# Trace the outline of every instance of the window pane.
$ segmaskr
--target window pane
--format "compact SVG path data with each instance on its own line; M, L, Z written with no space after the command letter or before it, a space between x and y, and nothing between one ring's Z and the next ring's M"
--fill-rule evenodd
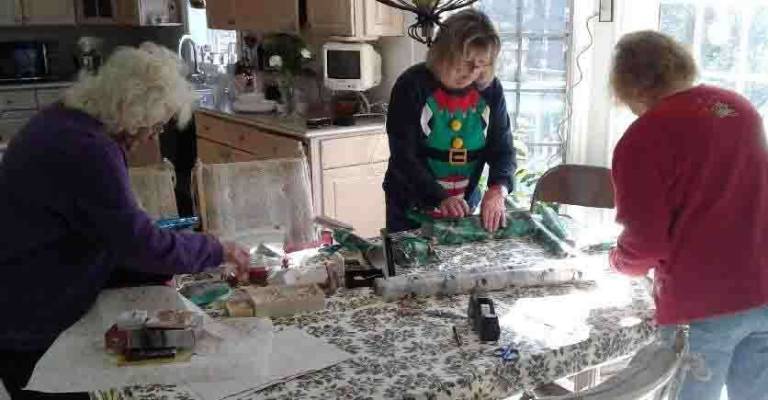
M701 64L705 70L722 71L730 71L734 69L736 65L739 46L739 33L741 22L741 17L733 10L720 8L706 7L704 17L704 38L701 50Z
M759 112L763 118L764 124L768 123L768 84L762 83L747 83L745 90L745 94Z
M496 25L496 27L500 34L517 32L517 2L523 0L484 0L475 4L478 4L477 8L489 15Z
M558 88L565 87L566 75L566 44L565 40L561 38L555 39L543 37L545 38L526 38L524 46L522 80L525 85L538 88Z
M749 32L749 46L750 50L748 53L749 65L752 73L764 73L768 72L768 7L758 7L753 16Z
M660 30L672 36L679 41L687 45L689 49L693 46L695 17L695 7L691 4L661 4L660 9Z
M737 83L733 80L720 77L713 76L709 76L704 74L701 79L702 83L708 84L731 90L737 91L738 87L737 88Z
M547 146L531 145L529 148L529 155L528 159L521 162L519 162L519 167L525 168L532 171L545 171L557 165L562 163L562 157L560 148L556 146Z
M563 93L530 93L522 92L520 95L520 109L519 113L516 117L517 132L526 134L527 142L532 144L541 143L559 143L561 140L557 133L559 125L562 120L564 108L565 98ZM514 91L506 91L505 96L509 111L513 113L517 93Z
M523 23L522 30L525 32L556 32L567 32L567 23L569 16L568 0L523 0ZM513 3L511 0L507 3Z
M497 62L496 68L497 75L499 79L505 82L512 82L516 81L517 59L517 51L518 45L517 41L511 40L502 40L501 48Z

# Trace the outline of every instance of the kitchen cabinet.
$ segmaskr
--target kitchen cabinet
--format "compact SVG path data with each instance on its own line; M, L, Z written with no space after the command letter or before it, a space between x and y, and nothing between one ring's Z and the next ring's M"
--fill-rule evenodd
M385 202L382 184L387 167L387 162L339 168L323 171L323 214L327 216L347 223L355 227L358 234L364 237L371 237L378 236L380 230L385 224Z
M0 26L37 25L73 25L76 21L74 0L60 0L56 1L46 0L0 0Z
M0 0L0 26L13 26L22 24L21 0Z
M299 0L234 0L234 4L236 12L236 23L237 29L241 29L262 32L270 32L299 33ZM318 2L310 0L306 3Z
M206 4L206 12L209 28L217 29L236 30L234 29L262 32L276 32L299 33L299 0L208 0Z
M117 8L115 13L116 17L116 22L122 25L139 26L164 26L179 25L182 23L181 14L182 9L180 0L117 0L116 4Z
M208 0L206 3L206 13L209 28L214 29L233 30L237 29L236 25L235 0Z
M24 24L31 25L74 25L76 21L74 0L59 0L55 1L47 0L22 0L23 20Z
M117 13L118 7L117 0L78 0L77 7L77 19L80 24L115 24L117 21Z
M307 1L307 21L309 30L314 34L329 36L333 36L341 40L374 40L381 36L399 36L404 34L404 19L402 11L379 3L374 0L330 0L322 2Z
M328 216L352 224L358 233L364 236L376 236L385 225L385 203L382 185L389 157L389 148L383 123L348 127L333 127L314 130L289 129L255 117L201 110L195 114L198 156L203 163L230 163L263 159L307 157L309 163L314 214Z
M29 86L28 88L3 90L0 86L0 149L4 148L10 141L27 123L40 110L60 99L67 84L51 85L43 86ZM143 166L159 164L162 160L158 141L148 141L127 154L127 159L129 166Z

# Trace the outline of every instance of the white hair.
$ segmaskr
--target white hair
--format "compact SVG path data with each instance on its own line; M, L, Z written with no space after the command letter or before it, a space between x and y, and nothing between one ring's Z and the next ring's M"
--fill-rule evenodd
M168 49L150 42L145 42L137 48L129 47L120 47L113 53L95 75L82 74L77 83L66 91L63 102L65 106L83 111L101 121L111 135L122 131L132 136L141 128L148 128L165 123L175 115L181 127L191 119L192 107L195 97L190 85L185 79L183 65L178 57Z

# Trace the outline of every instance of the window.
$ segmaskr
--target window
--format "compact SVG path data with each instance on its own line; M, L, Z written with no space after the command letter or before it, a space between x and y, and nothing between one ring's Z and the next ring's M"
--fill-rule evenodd
M562 162L564 138L568 125L563 119L565 115L568 77L567 69L571 39L570 0L483 0L478 7L490 16L495 23L501 37L502 45L497 67L497 75L504 87L506 101L516 140L526 145L528 154L520 154L519 168L540 172Z
M188 12L187 17L187 21L189 33L196 44L202 46L204 55L201 56L205 63L222 67L236 62L236 56L237 32L233 30L225 30L209 29L207 25L206 11L187 7Z
M686 45L692 52L699 66L701 82L735 90L750 99L763 117L764 121L768 121L768 2L757 0L742 0L735 2L680 0L660 0L660 30L671 35Z

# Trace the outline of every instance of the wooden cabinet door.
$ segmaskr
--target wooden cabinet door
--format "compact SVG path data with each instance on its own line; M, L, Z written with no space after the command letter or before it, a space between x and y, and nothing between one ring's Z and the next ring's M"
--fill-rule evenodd
M236 15L236 27L240 29L262 32L299 33L299 0L234 0ZM307 3L317 2L317 0L312 0Z
M34 25L74 25L76 21L74 0L58 0L54 1L48 0L23 0L24 20L25 24Z
M337 0L311 1L307 1L307 21L309 25L309 29L315 34L320 35L347 36L355 36L354 11L353 2L356 0Z
M206 12L208 24L208 27L212 29L234 30L236 29L235 4L235 0L206 0Z
M365 28L365 32L364 36L368 37L389 36L400 36L404 34L404 16L402 11L380 3L374 0L363 0Z
M0 26L13 26L22 24L22 17L21 0L0 0Z
M350 224L355 228L356 232L364 237L373 237L379 235L379 230L385 226L385 200L382 185L388 162L379 163L332 169L323 171L322 184L323 214Z
M77 22L85 24L105 25L120 23L118 14L119 8L118 0L77 0Z

